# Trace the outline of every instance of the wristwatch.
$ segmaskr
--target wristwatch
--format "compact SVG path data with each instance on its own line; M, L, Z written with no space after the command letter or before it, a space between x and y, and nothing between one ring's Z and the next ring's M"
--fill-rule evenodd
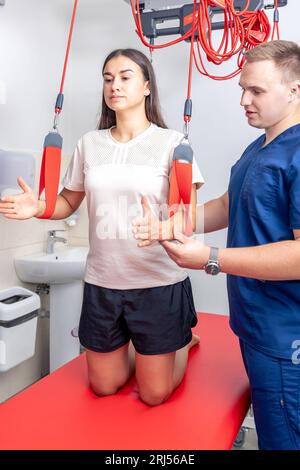
M219 274L220 270L220 267L218 259L218 255L219 249L215 247L211 247L210 249L210 253L208 262L207 263L204 267L204 269L206 273L211 275L215 275Z

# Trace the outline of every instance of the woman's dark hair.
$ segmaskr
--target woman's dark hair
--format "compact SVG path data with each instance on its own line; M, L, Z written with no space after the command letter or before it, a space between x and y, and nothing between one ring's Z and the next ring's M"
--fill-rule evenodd
M167 128L161 113L160 108L157 85L154 71L152 65L146 56L141 52L135 49L126 48L128 49L118 49L111 52L105 59L102 71L103 74L106 64L113 58L121 56L125 56L134 62L141 68L145 81L149 82L150 95L146 96L145 101L145 110L147 119L151 122L163 128ZM114 111L109 108L105 102L103 94L102 99L102 109L100 121L97 129L107 129L116 125L116 116Z

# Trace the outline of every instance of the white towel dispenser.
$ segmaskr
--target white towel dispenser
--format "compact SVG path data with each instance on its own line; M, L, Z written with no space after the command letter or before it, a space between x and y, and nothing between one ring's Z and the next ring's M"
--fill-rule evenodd
M23 152L0 150L0 198L6 195L17 194L22 192L21 188L18 185L17 180L18 176L22 176L27 184L32 188L34 187L35 171L35 157L29 154Z

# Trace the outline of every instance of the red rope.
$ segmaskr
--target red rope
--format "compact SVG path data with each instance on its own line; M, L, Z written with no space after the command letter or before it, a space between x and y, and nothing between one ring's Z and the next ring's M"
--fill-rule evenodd
M75 19L78 0L74 0L74 4L73 9L71 21L69 33L67 46L64 63L61 81L59 93L62 94L63 92L64 85L67 68L68 61L70 48L71 44L74 26ZM55 113L60 113L61 109L62 108L55 108Z
M193 19L191 34L190 39L190 54L189 63L188 80L187 99L191 99L191 92L192 72L193 63L194 49L194 38L196 26L196 22L197 4L197 0L194 0Z

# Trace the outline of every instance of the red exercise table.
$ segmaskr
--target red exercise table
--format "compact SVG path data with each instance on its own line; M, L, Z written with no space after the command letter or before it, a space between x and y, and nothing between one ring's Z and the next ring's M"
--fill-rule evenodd
M167 402L157 407L150 407L142 403L138 398L134 378L117 395L98 398L88 386L85 353L0 405L0 449L34 449L55 450L59 449L152 450L163 450L230 449L239 430L250 405L249 386L242 362L237 339L229 328L227 316L201 313L195 332L201 336L201 344L191 350L186 375L181 385Z

